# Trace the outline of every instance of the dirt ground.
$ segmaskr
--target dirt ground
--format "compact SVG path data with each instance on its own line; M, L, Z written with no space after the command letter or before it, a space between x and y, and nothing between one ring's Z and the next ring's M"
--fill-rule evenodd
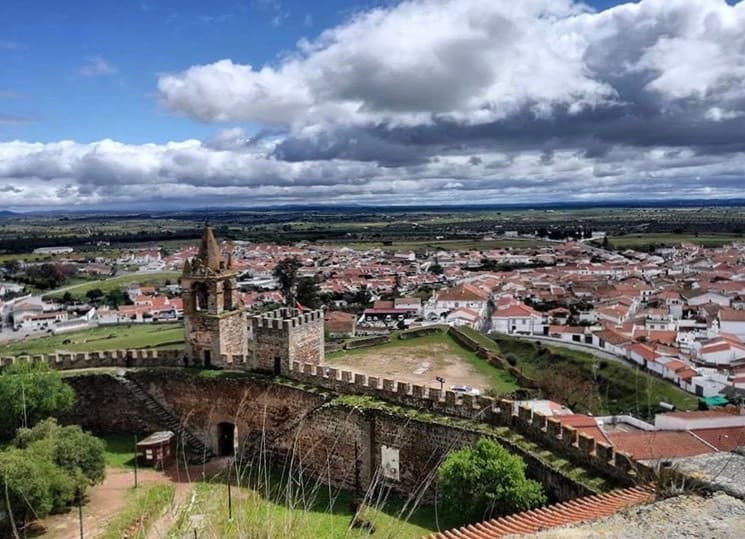
M95 538L102 534L109 523L125 506L127 493L134 485L134 470L108 467L106 471L106 477L103 483L95 486L89 490L89 501L83 507L83 517L84 537ZM191 466L188 470L171 468L162 472L146 468L138 469L138 484L174 484L176 488L173 503L164 514L159 517L150 529L148 537L157 538L164 537L175 522L175 518L180 507L185 501L195 481L211 477L220 472L230 459L214 459L205 466ZM34 531L30 536L48 539L76 539L80 538L78 512L75 508L68 513L50 516L35 524Z
M444 378L446 389L453 385L466 385L482 390L490 385L487 377L481 374L470 364L444 343L434 343L401 347L393 349L371 350L336 357L328 363L335 368L367 374L367 375L430 386L438 388L440 384L436 380L437 375Z

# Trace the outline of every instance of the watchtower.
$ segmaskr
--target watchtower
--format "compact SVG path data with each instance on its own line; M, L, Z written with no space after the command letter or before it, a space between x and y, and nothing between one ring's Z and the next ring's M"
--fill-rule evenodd
M230 254L226 261L222 256L211 226L206 224L197 256L190 260L185 260L181 282L184 312L186 351L190 364L208 366L225 366L225 358L230 361L234 355L247 355L248 334L247 321L243 310L238 306L236 273L233 269Z
M252 367L261 370L274 372L276 374L287 374L293 361L304 363L321 364L324 360L324 318L322 310L302 311L295 308L283 308L255 315L250 318L251 322L254 347Z

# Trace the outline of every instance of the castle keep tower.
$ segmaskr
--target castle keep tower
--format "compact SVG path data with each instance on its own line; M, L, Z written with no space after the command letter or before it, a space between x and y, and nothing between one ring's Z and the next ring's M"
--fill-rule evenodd
M238 307L236 288L236 273L232 268L231 257L224 261L211 227L206 224L197 256L191 260L185 261L181 282L184 307L184 324L187 356L190 364L208 366L225 366L231 362L234 355L246 355L248 338L247 322L243 310Z

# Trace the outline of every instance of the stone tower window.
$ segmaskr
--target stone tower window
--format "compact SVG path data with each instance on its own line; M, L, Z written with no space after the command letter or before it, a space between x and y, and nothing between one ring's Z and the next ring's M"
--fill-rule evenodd
M195 311L206 311L208 308L208 292L207 287L205 283L198 282L193 285L192 290L192 294L194 299Z
M229 279L223 282L223 291L224 307L223 305L225 311L230 311L235 308L234 301L234 291L232 281Z

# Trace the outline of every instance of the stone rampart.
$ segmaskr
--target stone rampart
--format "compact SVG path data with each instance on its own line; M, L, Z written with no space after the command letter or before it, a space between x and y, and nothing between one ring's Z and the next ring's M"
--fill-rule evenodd
M38 363L45 363L51 368L58 370L65 370L108 367L184 367L184 352L180 350L132 349L113 350L89 352L73 352L59 351L51 354L23 355L8 357L0 357L0 369L17 362Z
M652 468L636 462L628 455L614 450L610 445L599 450L595 440L580 434L573 428L560 425L558 420L533 411L527 407L520 407L517 413L513 413L513 402L506 399L494 399L489 397L458 394L452 391L388 379L383 379L325 366L293 362L290 377L311 385L319 386L343 394L367 395L382 400L424 411L483 422L496 426L509 426L535 442L552 449L579 465L588 467L623 484L630 484L648 482L654 475Z

